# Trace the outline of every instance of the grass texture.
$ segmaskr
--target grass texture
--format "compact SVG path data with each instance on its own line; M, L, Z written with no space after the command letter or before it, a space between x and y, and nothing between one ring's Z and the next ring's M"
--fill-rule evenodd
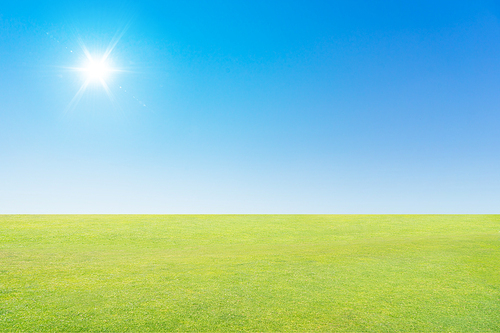
M2 215L0 219L0 331L72 332L87 331L111 332L186 331L233 331L438 332L500 332L500 215L151 215Z

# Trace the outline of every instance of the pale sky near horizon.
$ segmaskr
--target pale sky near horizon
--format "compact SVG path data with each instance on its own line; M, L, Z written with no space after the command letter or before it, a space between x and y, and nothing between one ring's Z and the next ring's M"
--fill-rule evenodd
M0 14L0 213L495 213L500 213L500 5L494 1L422 1L410 3L394 1L253 1L245 4L233 1L99 1L75 2L1 1ZM106 61L111 70L103 77L107 90L99 80L90 80L88 86L77 95L87 79L88 62L84 48L97 60L114 41L118 41Z

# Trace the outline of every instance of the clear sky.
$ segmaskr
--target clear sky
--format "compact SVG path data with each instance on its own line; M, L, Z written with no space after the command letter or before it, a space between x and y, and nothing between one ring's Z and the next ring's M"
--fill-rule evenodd
M0 6L0 213L500 213L500 6L497 1L267 1L1 1ZM97 60L117 41L106 62L112 70L103 79L109 91L96 79L85 87L88 72L74 69L89 66L84 48Z

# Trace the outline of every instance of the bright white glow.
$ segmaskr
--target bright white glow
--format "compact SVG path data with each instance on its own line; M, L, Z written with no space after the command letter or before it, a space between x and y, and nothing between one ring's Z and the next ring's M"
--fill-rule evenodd
M79 37L78 41L82 50L88 61L86 66L82 67L72 68L72 69L85 74L86 78L82 85L69 104L67 108L67 111L74 109L77 105L88 87L90 83L100 83L102 87L112 102L115 103L115 98L106 82L107 77L110 72L120 72L123 70L109 67L107 64L109 57L111 53L127 29L128 25L122 30L117 32L117 33L113 38L103 55L100 61L95 61L94 59L81 39Z
M98 62L94 61L90 61L90 63L87 68L87 74L89 79L94 80L103 80L106 76L107 74L110 70L103 61Z

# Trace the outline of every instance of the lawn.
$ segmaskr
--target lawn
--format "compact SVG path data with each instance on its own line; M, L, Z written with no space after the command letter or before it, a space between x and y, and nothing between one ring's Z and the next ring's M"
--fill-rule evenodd
M114 331L292 331L379 332L383 331L454 332L500 332L500 215L163 215L0 215L0 331Z

